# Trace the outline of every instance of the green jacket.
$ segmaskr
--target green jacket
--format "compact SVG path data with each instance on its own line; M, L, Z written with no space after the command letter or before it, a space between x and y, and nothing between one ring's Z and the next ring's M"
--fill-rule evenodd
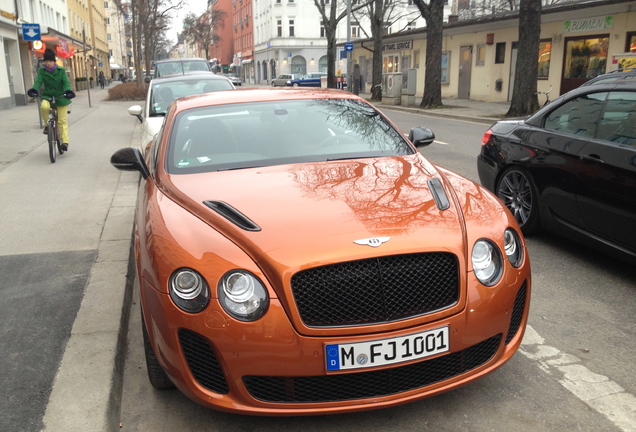
M62 95L67 90L72 90L71 85L66 74L65 69L59 66L51 73L46 70L44 66L39 68L38 73L32 88L39 90L42 85L44 85L44 89L40 94L46 99L48 99ZM58 106L65 106L71 103L70 99L64 98L56 99L56 101Z

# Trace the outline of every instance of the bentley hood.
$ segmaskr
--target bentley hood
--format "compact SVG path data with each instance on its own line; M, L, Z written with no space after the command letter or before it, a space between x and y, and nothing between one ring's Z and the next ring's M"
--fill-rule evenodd
M397 251L401 253L463 249L465 231L448 182L434 166L418 154L400 157L299 164L199 174L169 176L161 189L181 206L196 215L231 240L258 262L263 260L277 263L289 268L388 254Z

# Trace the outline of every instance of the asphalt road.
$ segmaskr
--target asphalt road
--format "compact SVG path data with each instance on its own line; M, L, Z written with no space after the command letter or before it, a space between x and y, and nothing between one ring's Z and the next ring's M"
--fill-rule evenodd
M636 288L632 267L551 234L542 234L528 239L533 271L533 293L529 326L521 349L504 367L481 380L454 391L415 403L385 410L325 417L277 418L247 417L216 412L195 404L176 391L155 391L147 380L143 353L138 300L136 291L131 313L122 402L121 430L162 432L175 430L236 432L249 431L433 431L636 431L636 377L634 373L636 345ZM413 126L429 126L435 133L438 141L422 151L430 160L477 181L476 159L486 125L384 110L405 133Z

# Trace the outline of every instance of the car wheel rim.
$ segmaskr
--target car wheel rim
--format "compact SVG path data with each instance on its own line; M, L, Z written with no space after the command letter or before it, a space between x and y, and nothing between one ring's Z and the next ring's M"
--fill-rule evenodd
M532 209L532 193L530 183L524 174L518 171L514 170L509 172L503 177L498 189L498 196L512 213L521 227L529 220Z

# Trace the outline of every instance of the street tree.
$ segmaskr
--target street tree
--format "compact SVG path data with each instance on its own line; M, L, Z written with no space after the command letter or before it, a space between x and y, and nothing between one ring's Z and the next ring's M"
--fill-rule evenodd
M335 87L335 70L337 52L336 47L337 37L336 39L337 27L341 20L347 18L347 0L314 0L314 3L321 16L327 42L327 84L330 89ZM366 6L371 0L367 0L351 6L351 13L355 12Z
M406 10L405 5L407 0L374 0L369 2L364 10L359 11L359 13L365 13L370 19L370 29L371 33L370 37L373 41L373 48L362 47L372 52L372 71L371 100L382 101L382 49L383 39L387 26L405 16L412 15L412 13L396 12Z
M424 86L424 92L420 107L427 108L442 106L441 87L442 59L443 23L443 11L446 0L428 0L428 4L423 0L413 0L426 22L426 52Z
M182 35L185 40L197 46L205 52L205 59L209 59L210 44L220 42L221 38L214 29L219 27L223 27L226 14L224 11L215 9L208 9L202 14L198 16L192 13L188 14L183 20L183 30Z
M142 61L146 71L149 71L157 49L158 44L165 36L165 32L170 26L171 13L180 8L183 0L129 0L126 2L123 0L114 0L118 9L123 12L127 9L130 14L131 24L132 41L135 58L134 64L136 69L137 85L143 86ZM123 6L127 2L127 7Z
M539 107L537 94L538 60L541 25L541 0L521 0L519 14L519 35L516 65L515 70L513 91L509 110L505 117L517 117L530 115L536 111Z

